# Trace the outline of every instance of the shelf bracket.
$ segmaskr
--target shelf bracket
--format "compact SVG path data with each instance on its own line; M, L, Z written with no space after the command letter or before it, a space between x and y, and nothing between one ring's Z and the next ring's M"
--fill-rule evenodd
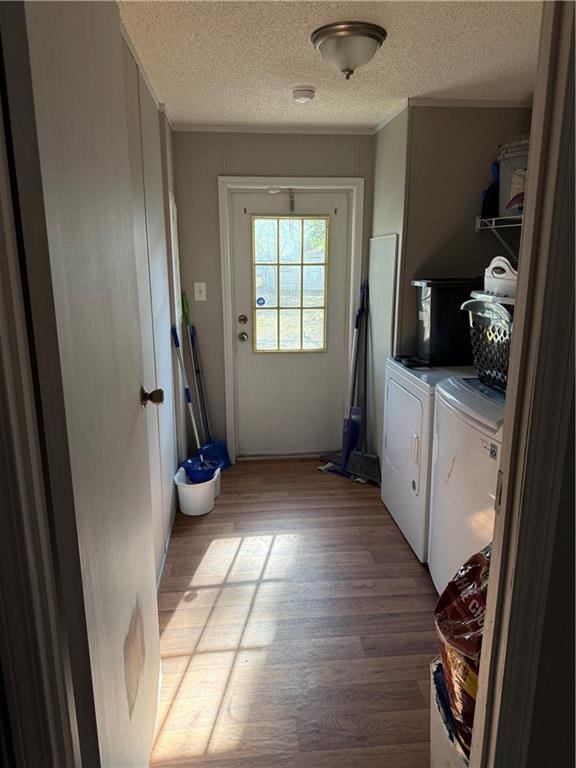
M515 262L518 259L517 254L513 250L508 244L497 229L494 228L490 230L495 236L507 252L512 258Z

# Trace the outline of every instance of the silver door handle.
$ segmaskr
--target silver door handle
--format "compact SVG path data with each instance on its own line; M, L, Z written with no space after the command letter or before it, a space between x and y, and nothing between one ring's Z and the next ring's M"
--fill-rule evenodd
M140 401L142 406L147 407L148 401L156 405L161 405L164 401L164 391L160 388L153 390L149 392L142 386L140 390Z
M248 322L248 318L246 314L240 314L237 319L240 324L244 325Z
M242 332L238 334L238 337L239 341L244 342L248 340L248 335L246 332Z

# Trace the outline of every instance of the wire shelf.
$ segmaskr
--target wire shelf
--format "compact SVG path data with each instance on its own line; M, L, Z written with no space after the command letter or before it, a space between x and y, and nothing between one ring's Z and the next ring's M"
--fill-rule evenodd
M516 216L489 218L476 217L476 224L475 228L477 232L479 231L500 229L509 228L513 228L522 226L523 220L523 215L518 215Z
M476 217L475 232L490 231L496 237L513 261L514 266L517 266L518 259L518 255L510 246L500 232L501 230L517 228L521 227L523 223L523 215L489 218Z

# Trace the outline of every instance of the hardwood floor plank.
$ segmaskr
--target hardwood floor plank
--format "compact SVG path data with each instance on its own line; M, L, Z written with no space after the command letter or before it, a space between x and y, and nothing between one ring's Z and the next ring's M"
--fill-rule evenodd
M196 519L177 515L158 597L163 673L152 765L224 768L397 768L424 768L428 767L429 663L438 648L431 614L437 597L425 568L418 562L379 498L379 489L318 472L316 459L238 462L223 475L223 492L210 516Z
M429 764L428 745L424 743L406 745L396 745L380 747L365 747L341 750L315 752L298 754L297 763L293 756L278 756L270 755L263 757L235 758L201 757L193 759L170 760L166 762L154 762L158 766L178 768L237 768L304 768L381 768L428 768Z
M361 640L365 653L370 656L395 656L401 653L408 655L426 653L430 654L430 658L439 653L440 648L437 634L433 629L423 631L401 632L362 637Z
M303 752L330 749L343 749L361 746L377 746L393 744L411 744L421 742L428 742L429 734L428 709L423 708L409 711L353 713L347 713L330 717L321 716L311 720L298 720L296 728L300 748Z

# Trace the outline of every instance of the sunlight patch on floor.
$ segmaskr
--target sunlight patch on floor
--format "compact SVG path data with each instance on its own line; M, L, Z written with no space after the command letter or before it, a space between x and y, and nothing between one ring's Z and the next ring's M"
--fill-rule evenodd
M289 726L265 722L268 715L273 720L289 717L279 701L273 712L259 704L259 692L274 690L275 683L260 674L270 647L276 637L280 603L285 599L283 578L291 574L299 545L299 535L257 535L214 540L191 576L189 586L180 597L170 595L168 606L161 613L161 630L163 634L184 633L189 652L184 655L169 657L169 641L163 641L163 678L152 761L168 760L234 751L234 755L249 754L261 744L277 744L279 752L295 745L295 734Z

